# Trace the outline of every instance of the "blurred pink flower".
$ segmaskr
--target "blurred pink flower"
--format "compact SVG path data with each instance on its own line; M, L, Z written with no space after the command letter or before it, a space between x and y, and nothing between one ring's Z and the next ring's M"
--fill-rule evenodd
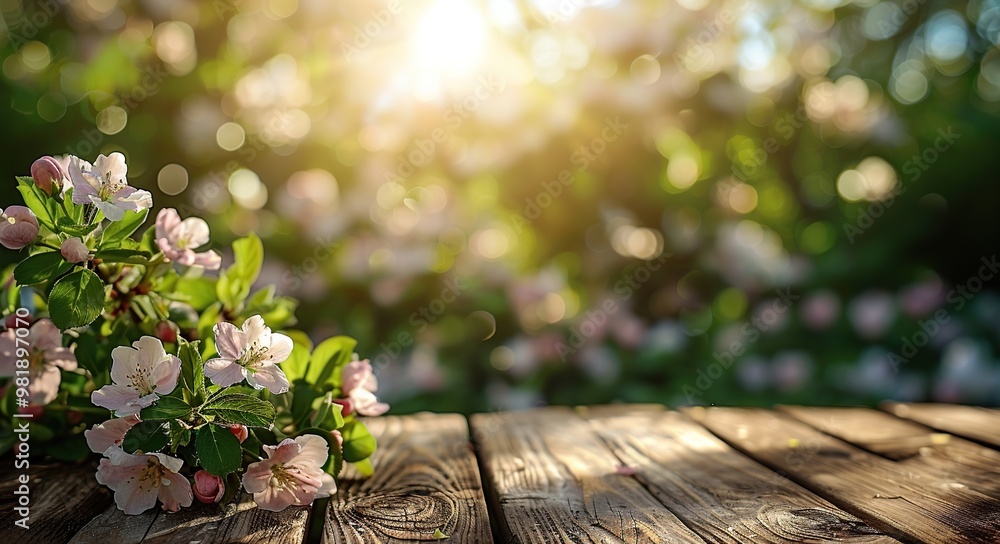
M294 347L291 338L283 334L271 332L260 315L254 315L243 323L242 330L227 322L215 324L214 331L219 357L211 359L205 363L205 374L214 384L225 387L239 383L245 378L250 385L258 389L267 388L271 393L280 394L288 391L289 383L284 373L277 365L286 360Z
M362 361L354 361L346 365L342 370L342 394L349 401L353 411L364 416L379 416L389 411L389 405L385 403L379 403L374 393L378 389L377 381L370 363L367 359Z
M805 298L802 303L801 317L808 328L815 330L823 330L829 327L838 317L840 310L840 300L834 292L826 291L820 291Z
M31 404L44 405L55 399L58 394L61 381L61 370L73 371L77 369L77 361L72 351L62 346L62 334L49 319L40 319L30 328L27 336L18 344L14 329L9 329L0 335L0 376L13 377L18 369L25 370L16 366L18 360L25 359L17 356L17 347L27 348L28 352L27 358L29 375L28 399Z
M100 424L96 424L90 429L83 432L88 445L93 452L103 454L107 452L111 447L121 446L125 435L130 429L140 421L138 415L133 415L125 417L112 419Z
M176 210L172 208L163 208L157 215L155 225L156 243L165 256L170 260L186 266L200 266L212 270L220 268L221 264L221 256L214 249L195 254L194 248L202 247L210 241L209 228L205 221L196 217L192 217L182 220Z
M256 504L262 509L270 511L280 511L291 505L302 506L311 504L315 498L324 498L336 492L336 481L322 469L329 457L329 447L326 440L317 435L307 434L293 439L287 438L276 446L263 445L267 458L259 462L250 464L242 479L244 489L248 492L253 493Z
M66 171L60 162L50 156L43 156L33 162L30 169L31 175L35 184L45 192L50 195L60 191L63 183L68 179Z
M887 292L872 290L861 294L849 303L848 312L851 323L858 334L862 337L868 339L875 339L883 336L896 317L896 308L892 298Z
M66 261L72 263L80 263L88 260L89 256L89 250L80 237L72 237L63 242L60 248L61 254Z
M132 344L132 347L120 346L112 349L112 360L111 377L113 382L92 393L91 399L94 404L114 411L120 417L136 414L142 409L155 403L161 395L169 394L176 386L181 363L177 357L166 353L160 340L151 336L144 336Z
M164 511L175 512L182 507L190 506L193 498L191 483L182 475L178 474L183 465L183 460L158 453L135 455L126 453L119 448L111 448L108 452L109 458L101 460L96 477L98 482L107 486L114 491L116 504L124 513L132 515L139 514L153 507L159 497Z
M193 481L193 494L196 499L203 503L215 503L221 500L225 492L225 485L222 478L211 474L204 470L199 470L194 474Z
M32 243L38 235L39 229L38 222L33 212L25 206L11 206L0 212L0 245L12 250L18 250Z
M129 186L126 178L127 168L124 155L115 151L108 156L100 155L93 165L77 157L70 156L68 170L73 189L72 200L74 204L92 204L102 211L107 219L118 222L123 219L126 211L138 211L152 208L152 198L149 192Z

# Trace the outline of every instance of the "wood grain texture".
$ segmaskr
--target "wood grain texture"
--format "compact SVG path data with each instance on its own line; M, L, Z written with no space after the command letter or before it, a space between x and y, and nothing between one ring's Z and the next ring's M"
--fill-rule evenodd
M939 430L968 438L975 441L995 447L1000 448L1000 410L977 407L940 404L914 404L887 402L882 405L883 409L901 418L909 419Z
M903 466L840 441L785 415L762 409L694 408L684 411L736 448L771 468L787 475L804 486L880 529L901 539L932 543L993 542L1000 533L1000 501L931 471L911 466Z
M175 542L209 544L239 543L246 544L302 544L305 540L309 507L290 507L281 512L271 512L257 508L251 494L241 493L240 502L231 505L224 510L216 505L206 505L196 501L192 506L175 513L159 512L141 542L145 544L166 544Z
M548 408L523 412L474 415L471 422L489 492L499 519L495 520L507 541L514 543L544 543L565 542L580 543L613 542L646 543L703 541L660 503L633 477L616 473L615 468L619 461L595 434L589 423L567 408Z
M959 482L973 489L1000 499L1000 452L978 444L944 433L937 433L922 425L868 408L822 408L791 406L785 406L778 409L794 418L851 444L896 461L903 466L911 465L937 471L941 477Z
M365 481L350 474L342 481L338 493L331 498L326 514L323 543L394 543L435 540L435 529L451 536L451 542L492 543L490 523L478 467L469 439L468 425L462 416L453 414L418 414L413 416L372 418L365 421L379 445L374 457L375 475Z
M111 495L106 488L98 484L95 478L96 464L37 464L33 461L26 471L14 470L14 458L5 458L3 462L6 466L0 481L0 535L10 534L19 543L53 544L66 542L82 527L105 510L112 501ZM14 492L21 484L16 480L21 473L29 475L29 530L24 530L14 526L14 522L21 517L14 510L19 498Z
M596 433L602 437L623 464L636 471L635 476L655 497L705 540L737 544L746 543L838 542L863 543L898 543L859 519L741 454L689 419L676 412L641 410L632 412L626 407L613 410L603 409L585 411Z
M141 515L126 515L113 504L105 510L105 511L88 523L70 540L70 544L108 544L113 542L117 544L136 544L140 543L161 511L155 509Z

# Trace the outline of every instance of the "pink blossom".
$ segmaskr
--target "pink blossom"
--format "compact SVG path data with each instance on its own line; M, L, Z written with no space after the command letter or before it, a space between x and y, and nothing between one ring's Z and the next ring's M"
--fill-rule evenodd
M243 425L239 424L233 424L229 426L230 432L237 438L240 443L242 443L248 438L249 434L247 427Z
M29 370L28 400L31 404L42 405L50 403L57 397L61 380L61 370L73 371L77 369L77 361L71 350L62 346L62 334L49 319L39 319L29 330L28 334L18 342L14 329L9 329L0 335L0 376L11 377L16 376L16 370ZM18 348L27 348L27 357L19 357L17 353ZM18 366L17 360L27 360L27 367Z
M240 382L245 378L250 385L258 389L267 388L271 393L280 394L288 391L289 383L284 373L277 365L287 359L293 349L293 342L288 336L278 333L272 333L270 328L266 326L260 315L254 315L244 322L241 330L230 323L224 322L215 325L214 330L219 357L205 362L205 375L214 383L222 387L227 387Z
M98 207L110 221L119 221L123 219L126 211L137 211L152 208L151 194L143 190L138 190L128 185L126 176L127 168L124 155L115 151L108 156L100 155L93 165L77 157L70 156L68 170L73 189L72 200L74 204L92 204Z
M12 250L18 250L32 243L38 235L39 225L36 217L30 209L24 206L10 206L4 211L0 211L0 245Z
M61 244L60 251L63 257L67 262L74 263L80 263L88 260L90 256L89 250L80 237L73 237L68 239Z
M222 478L211 474L204 470L199 470L194 475L193 493L195 498L201 502L206 503L215 503L221 500L225 492L225 486Z
M107 452L110 457L101 460L96 477L98 482L107 486L114 491L116 504L124 513L132 515L141 513L155 506L157 498L161 501L163 510L170 512L176 512L182 507L190 506L193 499L191 484L183 475L178 474L183 465L183 460L158 453L136 455L126 453L119 448L112 448Z
M140 421L138 415L132 415L127 417L111 419L100 424L96 424L89 430L84 431L84 435L88 445L93 452L103 454L113 447L120 447L127 432Z
M30 169L32 177L36 185L49 195L59 192L64 181L68 179L66 171L60 162L50 156L44 156L35 160Z
M244 489L248 492L253 493L256 504L262 509L272 511L280 511L291 505L302 506L311 504L315 498L322 498L336 492L336 481L322 469L329 457L329 449L326 440L316 435L307 434L294 439L288 438L276 446L262 446L268 458L259 462L250 464L242 479Z
M151 336L144 336L132 344L132 347L120 346L112 349L112 362L111 377L113 382L92 393L92 403L112 410L120 417L136 414L142 409L155 403L161 394L168 394L173 391L176 385L181 363L177 357L166 353L160 340Z
M370 363L367 359L362 361L354 361L346 365L342 370L341 388L344 396L349 402L350 408L357 413L364 416L379 416L389 411L389 404L379 402L374 394L377 389L377 381Z
M156 243L167 258L186 266L201 266L207 269L218 269L221 265L221 256L215 251L211 250L195 254L194 248L202 246L209 242L209 228L206 222L199 218L193 217L182 220L176 210L172 208L164 208L157 214L155 226Z

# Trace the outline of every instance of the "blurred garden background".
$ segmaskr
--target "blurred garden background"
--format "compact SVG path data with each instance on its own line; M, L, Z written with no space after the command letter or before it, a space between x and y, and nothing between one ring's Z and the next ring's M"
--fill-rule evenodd
M13 182L41 155L125 153L130 183L153 193L155 203L208 219L217 250L251 229L263 236L268 259L260 281L301 299L294 326L318 339L339 332L359 338L359 353L375 363L381 394L397 414L420 410L486 411L549 403L662 402L672 404L873 403L885 398L1000 404L1000 297L994 277L1000 230L1000 1L676 0L369 0L333 3L320 0L0 0L2 77L0 207L20 202Z

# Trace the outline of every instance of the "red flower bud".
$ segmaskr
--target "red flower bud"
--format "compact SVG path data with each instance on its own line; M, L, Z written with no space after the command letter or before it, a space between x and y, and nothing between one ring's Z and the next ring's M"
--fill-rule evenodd
M164 342L173 343L177 341L177 331L174 325L167 321L159 321L155 327L154 332L155 336Z
M51 195L60 190L62 181L67 178L65 170L57 160L50 156L44 156L34 161L31 167L31 175L36 185L48 194Z
M225 486L222 478L211 474L204 470L199 470L194 475L192 489L195 498L204 503L210 503L219 502L222 498L225 492Z
M342 416L347 416L351 414L352 410L352 402L348 399L333 399L332 402L342 406Z
M235 437L242 443L248 438L248 429L244 425L238 424L230 424L230 430Z

